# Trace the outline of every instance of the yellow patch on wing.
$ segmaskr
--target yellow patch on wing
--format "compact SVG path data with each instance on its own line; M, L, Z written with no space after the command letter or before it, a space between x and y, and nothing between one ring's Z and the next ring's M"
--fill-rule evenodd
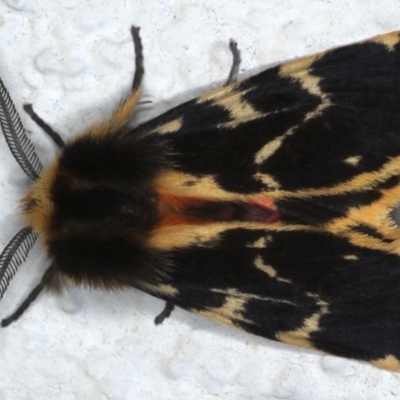
M307 71L313 63L325 55L327 53L323 52L321 53L304 57L294 61L288 62L280 66L280 76L291 76L294 74L302 73L303 71Z
M220 101L231 96L231 95L235 93L238 84L237 82L233 83L233 84L225 86L207 93L197 98L196 102L200 104L202 103L212 101Z
M384 44L387 48L388 50L393 51L395 46L399 43L399 33L400 32L396 31L391 33L375 36L375 37L364 42L362 43L369 42L374 42Z
M271 236L267 235L268 236L264 236L258 239L252 243L249 244L245 247L259 249L263 249L267 247L268 245L268 243L272 242L273 238Z
M182 118L177 118L173 120L163 124L148 133L156 133L154 132L161 134L171 133L179 131L182 127Z
M353 254L348 254L350 255L345 255L342 257L346 260L353 261L355 261L359 260L359 257Z
M272 298L245 293L243 293L234 288L227 289L227 290L214 289L210 290L215 293L220 293L224 295L225 300L223 305L219 307L214 307L199 311L195 309L190 310L196 313L219 322L232 326L237 326L235 322L240 321L252 325L255 323L243 316L246 312L247 306L249 301L253 300L270 301L276 303L281 303L294 305L291 301Z
M346 216L334 219L325 225L325 229L330 232L340 236L345 237L353 244L361 247L382 250L389 253L400 255L400 230L391 219L389 213L398 205L400 197L400 184L392 188L383 190L381 198L365 206L354 207L348 210ZM383 240L379 237L371 236L362 232L356 232L353 228L359 224L370 227L387 240Z
M316 61L319 57L324 55L324 52L320 55L312 56L302 60L293 62L297 65L294 67L289 63L281 66L279 74L283 77L289 77L296 80L309 93L320 98L321 101L315 110L309 111L304 118L303 122L316 117L322 115L324 109L328 108L332 103L329 98L329 94L322 91L320 85L321 78L310 73L310 67L312 70L312 63ZM307 68L303 69L299 69L299 63Z
M273 278L280 282L287 283L291 283L291 280L283 278L279 276L277 271L270 265L264 263L263 259L259 256L255 259L254 264L256 268L263 272L271 278Z
M171 194L181 196L196 197L223 200L246 200L247 196L234 193L222 189L213 176L209 175L198 177L178 171L167 171L159 175L155 181L154 186L157 192Z
M177 249L192 246L199 246L201 247L214 246L224 232L231 230L238 229L258 230L267 232L270 231L294 231L317 232L323 232L322 228L313 227L299 224L283 224L276 222L271 224L255 222L250 222L236 221L234 222L219 222L201 225L190 224L186 225L170 225L158 227L151 232L147 239L146 244L150 247L165 251L173 249Z
M283 134L270 141L265 145L256 153L255 158L255 163L259 165L263 163L275 153L282 145L285 140L286 139L294 133L297 126L295 126ZM263 174L258 174L261 175L265 175Z
M290 78L298 81L307 92L315 96L320 98L320 103L315 109L308 112L302 122L303 123L308 120L316 117L322 115L324 109L325 109L332 105L328 94L322 92L320 85L321 78L310 73L309 69L312 65L321 55L313 56L287 63L281 66L279 70L279 75L284 78ZM295 125L289 129L283 134L273 140L270 141L257 152L255 158L255 164L261 164L274 154L282 145L286 139L295 133L299 125Z
M254 173L254 178L259 181L263 183L268 189L273 190L278 190L280 187L280 185L272 175L264 173L256 173L255 175Z
M358 165L362 158L362 156L351 156L353 157L348 157L348 158L344 160L344 162L351 165L356 166Z
M235 93L230 96L219 99L214 100L212 104L223 108L229 113L230 117L230 121L224 123L218 124L218 128L234 128L239 125L245 122L254 120L268 115L268 113L264 113L260 112L253 107L249 102L243 100L243 95L247 92L245 91Z
M243 313L245 312L247 303L250 297L249 295L242 293L235 289L229 289L225 291L213 290L211 291L216 292L221 292L224 296L225 300L223 305L219 307L215 307L200 311L192 310L192 311L221 323L227 324L228 325L235 326L233 321L237 320L251 324L253 322L243 317Z
M302 327L291 331L281 331L276 333L276 338L280 341L290 344L304 347L309 348L314 348L309 336L314 332L318 332L320 328L320 319L329 312L329 304L326 302L320 299L318 295L310 293L307 293L307 295L316 299L317 305L321 308L309 317L304 320Z
M273 199L294 198L306 198L312 196L322 196L342 194L350 192L365 191L372 188L377 185L386 181L390 178L394 176L400 175L400 156L392 158L388 161L379 169L374 171L361 173L355 176L351 179L342 183L328 187L318 188L319 189L309 188L299 190L295 192L280 190L282 191L274 191L268 192L268 196Z
M384 358L379 359L375 360L372 360L371 363L377 367L392 371L400 371L400 360L398 359L393 355L388 355Z

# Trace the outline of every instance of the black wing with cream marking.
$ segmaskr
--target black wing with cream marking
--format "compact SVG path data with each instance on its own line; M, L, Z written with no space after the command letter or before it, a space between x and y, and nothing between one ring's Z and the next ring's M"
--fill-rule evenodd
M175 172L165 176L175 192L181 195L235 201L269 201L280 217L276 223L249 220L210 224L206 227L194 227L184 239L173 228L169 228L175 240L157 242L172 258L177 267L162 284L144 289L179 306L263 336L344 356L367 360L387 369L400 369L400 320L398 309L400 302L400 233L389 215L400 202L400 52L399 33L395 32L270 69L253 77L188 102L138 128L137 132L160 135L170 140L178 167Z

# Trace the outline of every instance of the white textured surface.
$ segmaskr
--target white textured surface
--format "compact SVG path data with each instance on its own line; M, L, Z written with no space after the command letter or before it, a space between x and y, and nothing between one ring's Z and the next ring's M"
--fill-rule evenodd
M22 0L0 0L0 73L45 163L54 155L54 147L41 131L22 111L23 102L32 102L39 114L66 138L72 136L95 120L107 115L129 89L132 75L133 51L129 29L132 24L141 26L146 72L144 97L154 102L139 113L139 119L146 119L225 80L231 63L228 40L235 37L242 52L241 74L245 75L270 65L400 28L400 2L396 0L369 1L365 0L244 0L240 1L92 0L43 0L30 2ZM350 399L387 400L400 398L400 375L379 370L368 365L264 340L178 310L162 326L154 327L153 318L163 309L163 302L133 290L114 294L72 289L59 296L52 294L42 296L20 321L0 331L0 400L41 399L123 400L128 399L308 399ZM0 135L0 242L1 249L21 226L17 213L17 200L29 183L7 150L4 138ZM0 305L0 318L9 314L38 280L47 263L37 246L26 264L21 268Z

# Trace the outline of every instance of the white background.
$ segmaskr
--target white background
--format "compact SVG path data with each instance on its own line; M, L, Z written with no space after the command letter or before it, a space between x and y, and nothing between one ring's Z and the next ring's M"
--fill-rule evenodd
M232 1L90 0L1 0L0 5L0 74L15 103L44 163L48 164L55 152L53 144L22 110L22 103L31 102L39 114L67 139L100 118L107 117L122 97L129 92L133 71L133 48L129 28L133 24L141 27L146 69L144 98L153 102L141 108L138 119L148 119L182 101L219 85L226 79L231 63L228 41L236 38L242 53L241 76L246 76L268 66L400 28L400 2L396 0L377 1L359 0L238 0ZM400 374L386 372L365 364L268 341L178 310L162 326L154 327L153 320L165 303L134 290L117 293L106 293L73 288L60 295L52 294L42 295L21 320L0 332L0 400L51 399L119 400L132 399L235 399L239 400L262 399L400 399ZM11 156L1 134L0 148L0 248L23 226L18 216L18 200L30 183ZM0 305L0 319L9 314L39 280L48 262L37 245L15 278Z

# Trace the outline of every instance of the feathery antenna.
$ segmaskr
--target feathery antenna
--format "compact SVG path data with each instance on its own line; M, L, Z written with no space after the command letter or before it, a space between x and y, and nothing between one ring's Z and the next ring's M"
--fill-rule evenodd
M10 96L1 79L0 80L0 123L8 145L14 157L24 171L32 180L36 180L40 176L42 169L42 165L37 154L35 149L22 124L18 113Z
M0 299L2 298L11 280L15 274L19 266L25 261L30 250L33 246L38 236L31 228L25 227L16 234L3 251L0 256Z

